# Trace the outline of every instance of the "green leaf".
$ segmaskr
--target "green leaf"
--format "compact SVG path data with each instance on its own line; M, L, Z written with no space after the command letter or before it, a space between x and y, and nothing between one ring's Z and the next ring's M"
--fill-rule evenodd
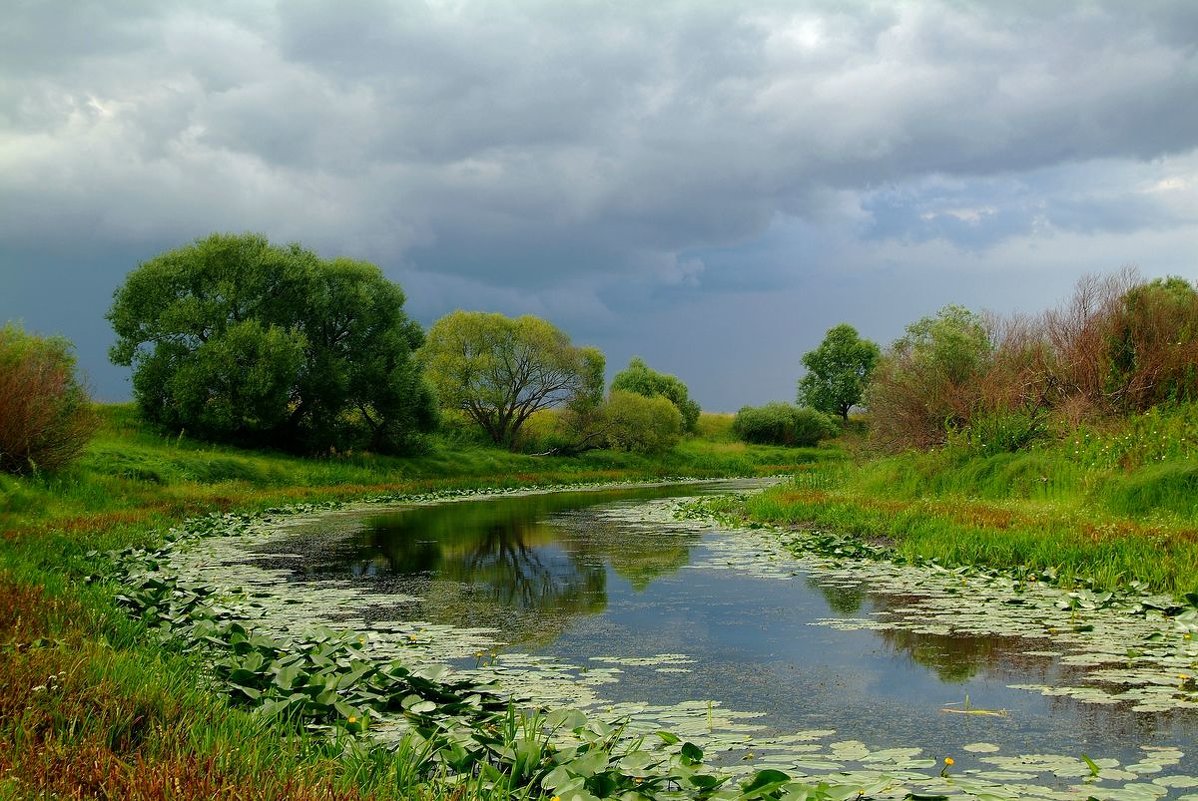
M757 772L751 780L741 787L746 795L766 788L771 788L779 786L784 783L790 781L790 777L781 771L772 769L766 769Z

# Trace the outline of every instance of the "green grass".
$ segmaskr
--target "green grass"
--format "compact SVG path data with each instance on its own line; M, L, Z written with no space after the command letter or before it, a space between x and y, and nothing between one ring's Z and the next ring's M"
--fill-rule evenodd
M902 559L934 559L953 565L979 565L1019 572L1055 572L1065 581L1088 582L1107 589L1124 588L1137 581L1156 591L1180 595L1198 590L1198 407L1188 405L1069 432L1024 451L987 454L984 450L959 447L828 465L812 464L795 483L781 486L748 501L745 511L752 519L784 525L813 525L884 542Z
M406 459L347 453L314 459L207 444L183 435L165 435L141 424L130 406L101 407L102 427L79 463L60 474L0 478L0 798L48 797L301 799L444 798L484 793L414 776L414 755L382 758L376 753L343 751L343 744L292 736L229 704L206 684L207 671L198 657L163 643L113 603L114 587L86 582L99 566L93 552L159 544L167 528L186 517L216 510L254 510L287 503L450 489L773 474L842 460L837 449L792 449L743 445L718 434L687 439L661 458L597 450L577 457L536 457L450 441L433 441L426 453Z

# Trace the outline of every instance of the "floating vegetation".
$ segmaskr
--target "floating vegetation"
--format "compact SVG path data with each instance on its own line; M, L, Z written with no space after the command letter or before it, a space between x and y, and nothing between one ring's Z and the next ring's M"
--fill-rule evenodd
M163 550L117 554L122 605L166 636L211 651L214 676L238 703L258 708L260 714L319 732L355 735L365 743L406 743L427 756L427 771L446 770L478 777L493 788L523 788L567 801L614 797L732 799L972 798L981 799L1198 799L1198 779L1181 771L1181 750L1145 746L1136 761L1051 754L1005 754L995 742L970 742L951 758L914 747L875 748L825 727L778 733L762 723L762 712L729 709L716 698L669 704L609 700L602 690L638 672L686 674L698 665L695 656L672 652L579 656L580 664L506 650L500 628L395 618L397 610L422 599L412 593L382 596L355 582L323 580L317 591L262 556L286 537L375 509L392 498L348 506L324 505L270 510L262 515L212 515L172 531ZM1169 598L1063 590L1040 578L887 563L871 547L814 534L740 528L711 535L680 570L731 570L770 581L816 576L822 584L851 596L862 587L896 602L870 615L813 621L827 629L1023 638L1030 653L1068 665L1084 679L1075 686L1018 685L1020 689L1097 704L1124 704L1138 712L1176 711L1196 706L1198 613ZM713 532L709 517L675 500L650 500L595 510L604 519L665 538ZM478 491L402 499L413 504L478 499ZM1001 713L965 706L950 710L982 716Z

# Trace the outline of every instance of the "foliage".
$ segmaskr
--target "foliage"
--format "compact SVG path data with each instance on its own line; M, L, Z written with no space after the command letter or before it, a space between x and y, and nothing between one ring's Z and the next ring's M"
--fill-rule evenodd
M743 407L737 414L733 423L733 430L742 440L752 443L807 447L815 445L821 440L835 436L840 429L831 417L809 407L798 407L779 402L773 402L761 407Z
M546 321L529 315L513 319L500 314L458 310L438 320L429 331L427 340L417 355L444 408L461 410L484 430L495 444L510 448L515 447L521 427L538 411L561 405L588 407L598 405L603 394L604 357L597 349L574 346L567 335Z
M1183 278L1172 277L1134 285L1123 294L1112 318L1107 348L1109 364L1105 389L1116 407L1124 411L1142 411L1162 402L1192 401L1198 398L1198 291Z
M77 378L72 344L59 337L43 338L25 332L15 324L6 324L0 331L0 471L15 473L43 470L55 471L76 460L82 453L96 426L96 420L86 391Z
M614 449L646 454L662 453L676 444L681 436L683 427L683 418L677 407L663 395L647 396L614 388L601 411L605 441L608 446Z
M732 428L735 416L731 413L713 412L702 412L699 417L695 432L698 437L713 440L732 440L736 438Z
M612 389L635 393L647 397L658 395L665 397L677 407L683 418L684 431L694 434L701 409L698 404L689 398L689 392L687 386L675 376L654 371L639 357L634 357L626 368L615 376L612 383Z
M422 343L422 330L403 313L404 294L373 265L345 259L324 260L297 245L273 246L262 235L213 235L140 264L117 291L108 317L119 339L109 354L115 363L134 367L134 397L146 418L170 430L187 430L211 439L310 451L367 447L381 452L409 449L417 435L435 427L435 406L410 354Z
M926 317L908 326L905 335L893 344L879 362L863 398L871 413L871 436L878 445L887 450L933 447L945 443L949 428L961 428L968 423L975 399L975 387L990 363L994 350L988 329L981 317L959 306L946 306L933 317Z
M849 410L860 402L865 387L880 357L880 350L874 342L860 338L855 328L846 323L830 328L820 346L801 357L807 372L798 383L798 402L828 414L838 415L847 422Z
M1047 415L1041 410L1013 409L1001 409L994 411L973 414L968 425L959 431L949 430L948 435L948 444L984 453L1013 452L1025 449L1048 435Z

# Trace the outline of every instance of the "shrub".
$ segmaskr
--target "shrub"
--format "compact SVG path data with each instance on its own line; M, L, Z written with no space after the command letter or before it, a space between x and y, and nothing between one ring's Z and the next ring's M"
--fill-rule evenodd
M682 415L684 431L694 434L701 411L699 404L690 399L688 387L676 376L660 373L652 369L639 357L634 357L626 368L614 377L611 389L635 393L646 397L663 396L672 402Z
M15 325L9 324L0 329L0 470L16 473L60 469L80 456L97 425L88 395L76 376L73 346L66 340L58 337L42 338L27 333Z
M659 395L648 397L632 392L613 390L600 412L606 443L610 448L647 454L660 453L674 446L679 440L683 431L683 416L676 406L666 397Z
M1016 409L1012 410L1001 409L992 412L978 413L973 415L968 425L959 431L949 432L949 443L984 454L1020 451L1048 434L1047 415L1043 410Z
M893 451L941 446L946 442L948 431L966 426L978 400L978 386L991 365L994 351L988 327L980 316L959 306L947 306L932 317L926 317L908 326L905 335L891 346L880 361L864 396L872 420L871 437L880 448Z
M809 407L798 407L778 401L761 407L743 407L737 414L733 423L733 430L743 441L759 444L772 444L790 446L814 446L822 439L834 436L840 431L833 418Z

